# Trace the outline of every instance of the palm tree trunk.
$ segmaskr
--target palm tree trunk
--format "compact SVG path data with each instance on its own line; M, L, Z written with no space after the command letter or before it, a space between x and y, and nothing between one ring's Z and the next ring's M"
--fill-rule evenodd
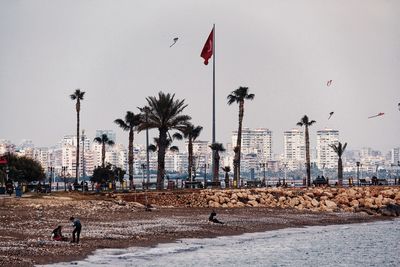
M341 187L343 184L343 170L342 161L341 157L339 157L338 162L338 182Z
M309 126L305 125L305 133L306 151L306 162L307 180L307 186L311 186L311 173L310 156L310 149L309 134L308 127Z
M76 160L76 180L80 179L79 178L79 165L80 147L80 137L79 133L80 127L80 118L79 114L80 108L80 103L78 102L76 103L77 117L77 143Z
M102 166L104 169L105 165L105 143L103 140L102 145Z
M157 189L161 190L164 186L165 165L165 155L167 143L167 130L163 129L159 129L159 137L158 160L158 164L157 183Z
M219 165L220 159L219 152L217 151L215 151L215 158L213 174L213 182L218 182L219 178Z
M233 170L234 174L233 175L234 187L236 188L238 187L237 180L237 172L238 158L238 154L236 149L235 151L233 162ZM237 150L238 148L236 147Z
M227 172L225 172L225 188L229 188L230 187L229 184L229 173Z
M238 187L238 185L240 178L240 171L241 151L241 145L242 129L242 125L244 113L244 101L241 101L239 104L239 124L238 129L237 148L237 152L235 153L236 163L236 187Z
M128 153L128 166L129 170L128 170L130 184L130 188L131 190L134 186L133 179L133 147L134 133L132 127L129 132L129 136Z
M189 181L193 181L192 177L193 161L193 148L192 139L193 138L189 137L188 150L188 175Z

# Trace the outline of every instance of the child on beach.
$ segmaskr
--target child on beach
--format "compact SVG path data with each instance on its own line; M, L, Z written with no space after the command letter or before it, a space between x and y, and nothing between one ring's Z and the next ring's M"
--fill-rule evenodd
M61 230L62 230L62 226L59 226L53 230L52 233L52 240L57 241L67 241L67 238L63 236Z
M70 217L70 220L73 224L74 229L72 233L73 237L73 240L70 242L73 243L75 242L75 233L76 235L76 243L79 243L81 229L82 227L80 220L76 218L72 217Z

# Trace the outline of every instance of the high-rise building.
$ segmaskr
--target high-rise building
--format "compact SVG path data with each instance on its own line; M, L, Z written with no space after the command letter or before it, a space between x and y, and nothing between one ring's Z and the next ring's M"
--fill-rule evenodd
M398 148L393 148L391 151L391 163L394 164L398 164L400 160L400 147L396 147Z
M317 131L317 166L321 169L325 168L330 169L337 168L338 159L337 155L330 145L338 145L339 139L339 130L325 129Z
M272 132L265 128L258 128L253 130L248 128L243 128L242 132L241 151L243 155L248 154L257 154L260 160L265 161L272 159ZM232 131L232 145L236 147L237 137L238 134L237 131Z
M299 169L303 167L306 159L305 153L306 153L305 145L304 132L298 129L292 129L284 132L284 161L287 165L288 170L292 170Z
M3 139L0 139L0 155L2 155L8 153L14 153L15 151L15 145L11 143L11 141Z

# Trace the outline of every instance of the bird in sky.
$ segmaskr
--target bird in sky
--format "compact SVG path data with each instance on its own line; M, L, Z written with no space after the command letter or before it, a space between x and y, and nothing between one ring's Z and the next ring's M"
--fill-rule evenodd
M179 38L178 37L174 37L176 38L173 38L173 42L170 46L171 48L174 44L175 45Z
M377 117L382 116L386 113L381 112L379 113L376 115L374 115L367 118L369 119Z
M332 80L328 80L327 83L328 88L332 83Z
M328 121L330 118L331 118L334 113L333 111L329 113Z

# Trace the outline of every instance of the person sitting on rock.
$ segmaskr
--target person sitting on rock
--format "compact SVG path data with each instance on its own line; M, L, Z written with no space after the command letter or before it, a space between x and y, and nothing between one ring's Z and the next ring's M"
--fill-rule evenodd
M65 241L68 239L62 235L62 226L59 226L53 230L52 233L52 240L59 241Z
M210 215L209 218L209 222L217 223L221 224L225 224L224 223L215 218L216 214L217 213L213 210Z

